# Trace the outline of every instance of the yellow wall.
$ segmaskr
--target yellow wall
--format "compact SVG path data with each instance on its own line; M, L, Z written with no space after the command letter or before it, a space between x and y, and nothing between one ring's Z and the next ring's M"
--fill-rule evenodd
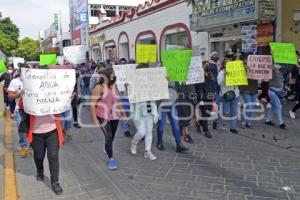
M282 41L285 42L290 42L295 44L297 49L300 50L300 33L296 34L294 32L290 31L290 29L294 24L293 17L293 13L294 9L300 9L300 0L282 0Z

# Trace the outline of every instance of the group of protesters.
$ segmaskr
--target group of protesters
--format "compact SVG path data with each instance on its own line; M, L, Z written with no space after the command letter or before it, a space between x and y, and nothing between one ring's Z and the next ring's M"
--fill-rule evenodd
M11 112L11 117L16 119L19 134L20 150L20 157L24 158L29 155L29 147L33 149L37 173L36 178L39 182L44 180L44 170L43 163L46 151L48 156L52 188L57 195L62 194L63 190L59 183L59 150L65 142L72 140L71 128L74 127L79 129L84 125L80 123L79 108L82 103L89 106L93 122L106 139L104 149L108 159L107 164L110 171L118 168L113 152L113 143L119 126L124 135L131 139L130 151L133 156L137 155L138 144L144 139L145 145L144 157L152 161L157 159L152 150L153 130L155 126L157 135L156 146L158 150L165 151L163 136L165 126L169 120L176 145L176 152L181 153L189 150L183 143L195 143L189 131L193 121L199 133L203 132L204 136L209 139L213 137L212 132L209 127L210 121L214 130L224 127L225 116L230 122L229 133L238 134L238 120L241 119L241 125L251 130L256 107L266 107L266 113L265 124L269 126L276 126L272 119L274 114L279 128L286 129L282 112L282 93L287 84L291 89L287 96L295 95L296 106L289 113L291 118L296 119L296 112L300 107L300 56L298 52L298 65L285 70L282 65L274 64L272 79L267 81L248 80L248 85L242 86L227 86L225 82L227 62L238 60L244 61L247 69L247 56L230 54L226 56L221 63L218 52L213 52L208 60L198 64L204 70L204 82L192 85L169 81L169 99L163 99L159 101L151 101L136 103L130 103L127 93L129 84L125 84L126 92L119 92L116 82L117 78L110 62L99 62L89 61L80 65L72 65L76 72L76 81L69 110L58 115L35 116L30 115L28 120L29 126L24 128L24 108L22 98L24 93L22 79L18 70L9 65L7 72L1 75L0 82L4 81L4 98L6 106ZM128 61L122 57L117 64L123 65L136 63L133 59ZM137 65L136 69L150 68L149 64L142 63ZM18 68L37 68L24 64L20 64ZM261 95L258 89L260 85L262 89ZM243 110L240 117L239 109ZM136 129L136 134L131 132ZM285 82L285 77L289 78Z

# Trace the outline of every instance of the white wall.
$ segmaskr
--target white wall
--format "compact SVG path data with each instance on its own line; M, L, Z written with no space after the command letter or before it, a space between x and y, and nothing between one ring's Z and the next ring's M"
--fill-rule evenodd
M179 4L166 9L152 14L145 17L141 17L136 20L135 16L131 22L121 24L114 27L111 27L101 32L96 33L100 35L104 32L106 36L106 40L114 40L118 47L118 40L119 34L123 31L127 32L129 39L130 54L130 58L135 58L135 42L136 38L139 33L144 31L151 30L155 33L158 46L160 43L160 37L163 30L166 26L179 23L185 23L189 28L189 16L192 12L192 8L185 5L187 4L183 2ZM208 33L199 33L191 32L192 38L192 46L198 49L203 49L204 53L206 58L208 54ZM103 50L103 43L102 41L101 46Z

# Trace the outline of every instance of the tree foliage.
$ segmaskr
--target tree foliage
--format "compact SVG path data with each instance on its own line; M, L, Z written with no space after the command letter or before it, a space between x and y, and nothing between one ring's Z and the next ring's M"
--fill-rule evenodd
M39 58L39 56L41 53L39 49L39 42L36 40L31 39L31 38L26 37L20 41L19 42L19 47L15 50L12 52L14 56L19 57L25 58L25 60L30 61L37 61Z
M18 47L19 30L17 26L12 22L10 18L5 18L1 20L0 21L0 50L5 54L8 56L10 56L12 50Z

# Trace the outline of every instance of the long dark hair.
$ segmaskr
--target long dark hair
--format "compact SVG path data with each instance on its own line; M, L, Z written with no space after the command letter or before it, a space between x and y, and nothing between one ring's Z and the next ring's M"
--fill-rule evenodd
M98 84L103 85L105 82L108 86L109 85L109 81L111 77L111 73L112 74L114 73L114 69L111 67L107 67L109 68L104 68L106 69L102 72L104 73L101 73L100 80L99 78Z

